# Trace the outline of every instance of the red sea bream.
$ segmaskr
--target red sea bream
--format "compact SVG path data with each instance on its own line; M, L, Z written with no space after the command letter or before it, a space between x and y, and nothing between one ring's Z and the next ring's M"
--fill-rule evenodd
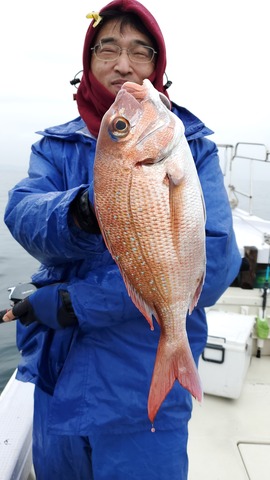
M203 396L198 372L190 348L186 332L186 315L192 311L199 298L204 280L206 259L205 254L205 214L203 197L193 158L185 136L183 122L171 112L168 99L154 88L148 79L141 85L129 82L123 85L114 102L103 118L98 139L94 169L94 194L96 214L106 244L120 270L131 298L153 328L153 315L160 326L160 337L148 399L148 416L152 423L163 401L177 379L199 401Z

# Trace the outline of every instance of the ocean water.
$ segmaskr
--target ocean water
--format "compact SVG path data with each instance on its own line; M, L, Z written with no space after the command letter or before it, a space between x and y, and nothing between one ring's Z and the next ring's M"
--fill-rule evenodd
M26 176L26 171L22 170L10 170L6 167L5 169L1 168L0 210L0 236L1 240L0 261L0 310L10 307L8 288L22 282L27 282L31 280L31 275L38 267L38 262L29 255L13 238L4 223L3 218L4 212L8 197L8 191L20 180ZM12 322L7 324L0 324L0 393L18 364L19 356L16 345L16 322ZM270 200L269 172L266 174L264 169L261 174L255 180L254 196L256 200L254 203L253 213L262 217L270 220ZM244 201L238 205L244 208L247 206ZM269 164L267 166L269 171L270 169Z
M0 237L1 241L0 260L0 310L7 309L10 305L8 288L22 282L26 282L31 280L31 275L37 268L38 262L29 255L14 239L5 225L3 219L4 212L8 197L8 191L20 180L26 176L26 171L20 170L10 170L1 168L0 208ZM19 355L16 345L16 322L0 323L0 390L1 392L16 367L19 359Z

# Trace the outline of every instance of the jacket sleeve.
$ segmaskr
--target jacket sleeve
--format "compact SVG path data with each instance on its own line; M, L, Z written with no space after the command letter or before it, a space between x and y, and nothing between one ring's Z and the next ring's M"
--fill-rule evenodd
M79 184L80 172L77 178L72 180L72 174L71 170L79 167L70 167L71 160L66 158L70 156L75 166L78 158L89 156L89 151L81 151L86 147L78 142L75 148L69 143L45 137L32 146L28 176L15 186L9 193L9 199L5 213L5 222L14 237L29 254L48 267L84 259L88 252L101 251L105 249L100 235L90 235L75 226L70 211L70 205L77 195L92 184L92 174L91 163L93 159L89 158L89 172L86 179L87 183Z
M70 295L71 303L79 323L79 327L83 330L87 331L93 328L100 328L109 327L141 317L147 322L134 304L129 295L126 287L117 265L114 263L110 265L101 266L88 274L84 280L76 279L69 283L67 289Z
M204 196L206 211L206 274L204 286L198 303L198 307L205 307L213 305L230 285L238 274L241 263L241 257L236 242L233 226L231 209L224 183L223 175L220 167L217 146L211 141L205 138L190 141L190 146L196 165Z

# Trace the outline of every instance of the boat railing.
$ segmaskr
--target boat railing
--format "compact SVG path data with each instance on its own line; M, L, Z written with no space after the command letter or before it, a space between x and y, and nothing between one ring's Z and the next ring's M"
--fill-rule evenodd
M260 143L238 142L235 146L231 144L218 144L221 167L226 187L228 191L231 207L234 208L239 205L239 195L248 200L248 211L250 215L253 213L254 183L254 169L257 163L270 163L270 153L265 144ZM242 176L246 178L245 188L235 184L235 177L239 179L239 170L237 177L235 174L237 167L241 169Z

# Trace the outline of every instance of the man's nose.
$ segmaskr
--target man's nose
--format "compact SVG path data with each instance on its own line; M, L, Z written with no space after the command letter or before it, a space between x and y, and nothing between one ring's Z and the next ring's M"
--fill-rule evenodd
M128 50L125 48L123 48L120 53L118 58L117 59L115 64L115 68L122 71L122 70L127 71L131 69L132 67L132 63L130 59L128 54Z

